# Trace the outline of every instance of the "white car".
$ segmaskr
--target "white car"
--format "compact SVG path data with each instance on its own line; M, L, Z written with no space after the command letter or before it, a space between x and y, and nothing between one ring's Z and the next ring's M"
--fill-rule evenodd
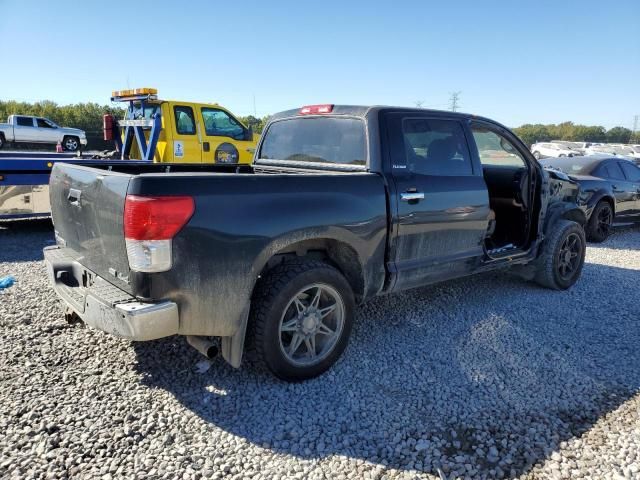
M551 157L571 157L580 155L580 152L571 149L563 145L555 143L549 143L543 142L541 143L536 143L531 146L531 151L536 159Z
M7 143L31 143L54 144L60 142L63 148L68 151L75 151L82 147L87 145L86 133L82 130L74 128L61 127L47 118L22 115L10 115L7 123L0 124L0 148Z
M607 144L601 145L593 145L587 149L587 155L602 154L607 154L616 156L636 159L640 158L640 149L636 148L631 145Z

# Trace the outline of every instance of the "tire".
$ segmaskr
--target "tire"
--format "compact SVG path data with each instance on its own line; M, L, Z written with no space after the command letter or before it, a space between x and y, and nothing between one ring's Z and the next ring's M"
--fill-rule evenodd
M534 151L533 153L534 159L535 157L538 161L539 160L543 157L542 156L539 151Z
M537 265L535 280L538 284L551 289L562 290L570 288L579 278L583 267L586 249L586 242L584 229L578 223L564 219L556 220L553 229L544 241Z
M64 150L73 152L78 150L80 147L80 141L78 137L72 136L65 136L63 139L62 145Z
M606 240L610 234L611 226L613 222L614 214L611 204L605 200L600 200L594 209L585 230L587 239L592 242L600 243Z
M274 268L261 280L253 297L250 320L256 354L262 363L278 378L288 381L301 381L315 377L327 371L338 359L346 347L352 326L355 303L351 287L341 273L330 265L316 261L301 261L293 263L285 263Z
M560 154L559 157L559 158L563 158L566 156L564 154Z
M0 134L0 149L3 148L6 143L4 135L1 132Z

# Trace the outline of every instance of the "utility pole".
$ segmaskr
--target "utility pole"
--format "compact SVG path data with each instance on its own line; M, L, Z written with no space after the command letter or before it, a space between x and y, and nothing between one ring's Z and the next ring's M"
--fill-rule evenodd
M462 92L458 91L456 92L452 92L450 98L450 108L453 112L457 111L459 107L459 102L458 104L460 93Z
M257 117L256 104L255 94L253 94L253 101L254 117L258 118Z
M638 142L638 124L640 116L635 114L634 119L632 137L634 142Z

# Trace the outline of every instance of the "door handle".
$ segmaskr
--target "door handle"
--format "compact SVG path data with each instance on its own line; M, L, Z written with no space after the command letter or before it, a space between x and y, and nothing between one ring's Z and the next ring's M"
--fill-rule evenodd
M205 152L209 152L210 150L210 146L209 142L204 142L203 145L203 151Z
M403 201L414 201L423 200L425 196L423 192L404 192L400 194L400 199Z

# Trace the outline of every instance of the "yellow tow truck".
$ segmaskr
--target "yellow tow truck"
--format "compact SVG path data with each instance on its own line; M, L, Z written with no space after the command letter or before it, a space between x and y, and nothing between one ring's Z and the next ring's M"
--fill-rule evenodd
M104 131L105 139L114 141L122 159L141 159L155 162L245 164L251 163L258 136L227 109L215 103L199 103L159 99L155 88L139 88L112 92L111 101L129 103L124 119L116 119L108 115L104 117Z

